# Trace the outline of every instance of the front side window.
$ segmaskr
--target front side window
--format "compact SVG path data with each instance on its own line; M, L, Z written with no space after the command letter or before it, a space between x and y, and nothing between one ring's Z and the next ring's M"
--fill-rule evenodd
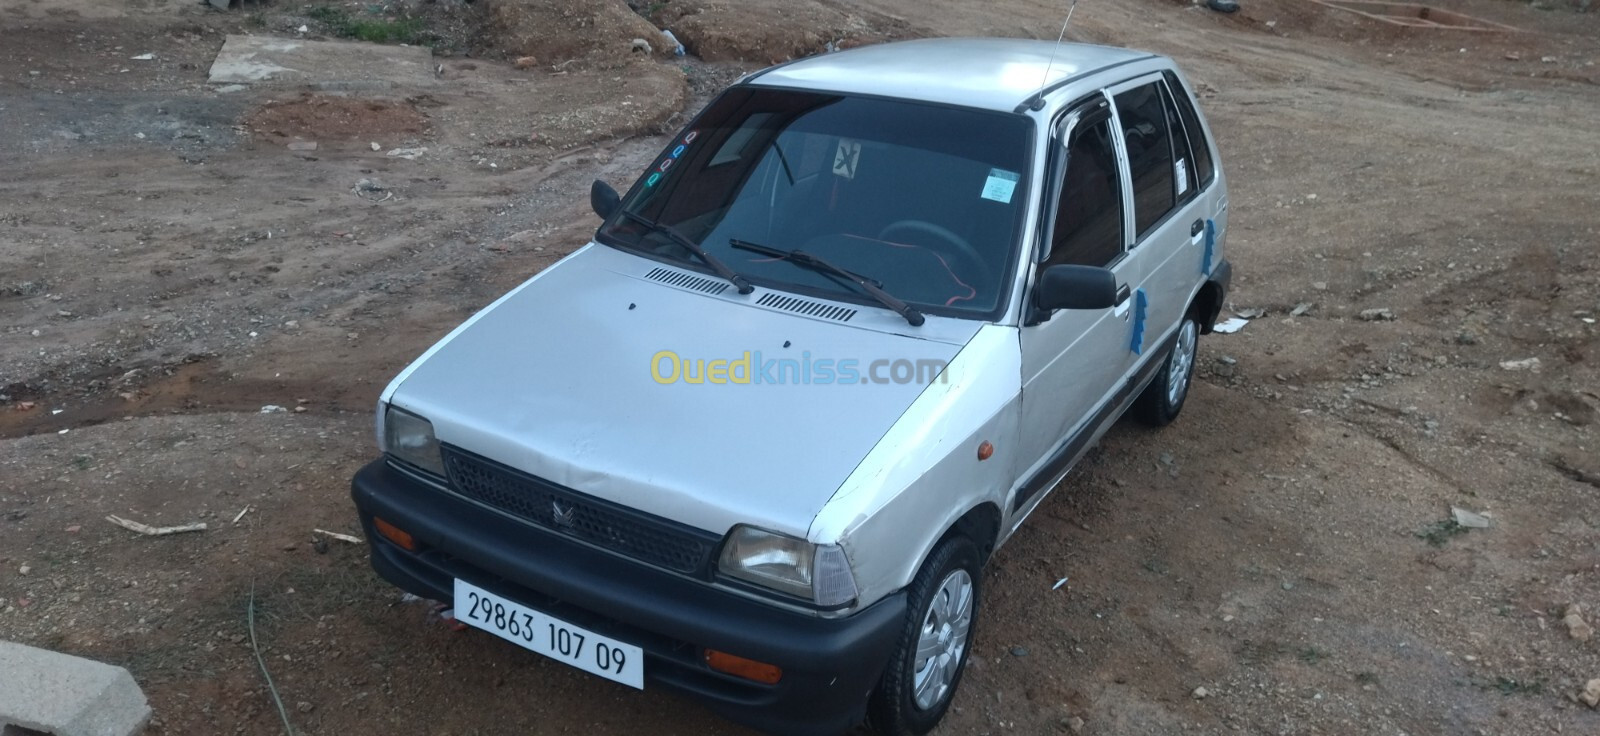
M1173 209L1176 203L1173 150L1160 82L1152 82L1116 95L1115 102L1126 144L1137 234L1142 238Z
M598 234L600 241L699 269L702 263L658 226L670 226L754 284L871 304L858 287L840 276L775 256L773 251L803 251L865 278L884 291L926 312L988 318L1003 310L1010 268L1015 262L1027 192L1032 122L1024 116L898 101L765 88L735 88L716 100L652 167Z
M1107 117L1091 124L1080 123L1071 132L1067 149L1067 161L1056 210L1049 254L1041 268L1059 264L1097 266L1107 266L1122 254L1125 240L1122 189L1113 140L1112 121Z

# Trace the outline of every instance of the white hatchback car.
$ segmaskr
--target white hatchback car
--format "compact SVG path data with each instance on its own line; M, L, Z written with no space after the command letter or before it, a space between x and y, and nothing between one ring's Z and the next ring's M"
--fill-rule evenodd
M604 221L591 242L474 315L403 371L382 394L377 421L383 456L356 475L352 490L379 574L410 592L453 603L456 618L513 643L634 688L664 686L697 695L727 717L776 733L838 733L866 719L883 734L925 733L942 718L960 681L982 599L982 565L1125 410L1159 426L1176 417L1189 391L1198 335L1211 331L1230 279L1222 247L1229 203L1215 145L1184 78L1168 58L1117 48L998 39L943 39L872 46L793 62L742 78L678 134L624 197L597 181L590 197Z

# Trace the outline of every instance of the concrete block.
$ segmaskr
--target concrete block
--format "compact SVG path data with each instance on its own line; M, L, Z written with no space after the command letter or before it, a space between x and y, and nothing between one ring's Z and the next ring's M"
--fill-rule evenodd
M327 89L378 89L431 86L437 83L431 50L425 47L403 46L341 41L312 41L296 38L236 35L227 37L210 70L209 81L214 84L254 84L309 85Z
M48 734L52 736L132 736L141 732L152 714L144 695L127 670L91 660L0 640L0 734Z

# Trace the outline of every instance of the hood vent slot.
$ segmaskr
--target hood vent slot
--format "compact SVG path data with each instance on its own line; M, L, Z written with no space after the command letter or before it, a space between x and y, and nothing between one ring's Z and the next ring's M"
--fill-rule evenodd
M712 295L720 294L727 288L728 283L661 267L657 267L645 274L645 278L680 288Z
M844 322L850 320L856 313L855 309L847 308L769 292L756 301L758 305L818 318Z

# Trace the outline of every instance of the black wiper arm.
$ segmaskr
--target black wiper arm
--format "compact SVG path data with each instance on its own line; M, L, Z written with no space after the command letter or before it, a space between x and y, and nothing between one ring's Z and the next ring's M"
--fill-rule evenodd
M802 266L836 275L842 272L845 278L853 281L857 279L864 280L881 289L883 282L845 269L835 269L815 263L815 258L803 252L795 251L791 252L738 239L730 239L730 244L737 249L746 250L782 260L788 260ZM795 259L790 256L799 253L800 259Z
M840 267L811 254L799 250L785 251L737 239L730 239L730 244L737 249L746 250L785 260L800 266L833 274L854 283L879 302L902 316L913 326L921 326L925 321L924 314L885 291L873 280Z
M750 294L754 288L746 279L692 240L672 227L652 220L636 213L623 209L622 215L641 224L653 231L661 233L696 256L721 277L735 285L739 294Z

